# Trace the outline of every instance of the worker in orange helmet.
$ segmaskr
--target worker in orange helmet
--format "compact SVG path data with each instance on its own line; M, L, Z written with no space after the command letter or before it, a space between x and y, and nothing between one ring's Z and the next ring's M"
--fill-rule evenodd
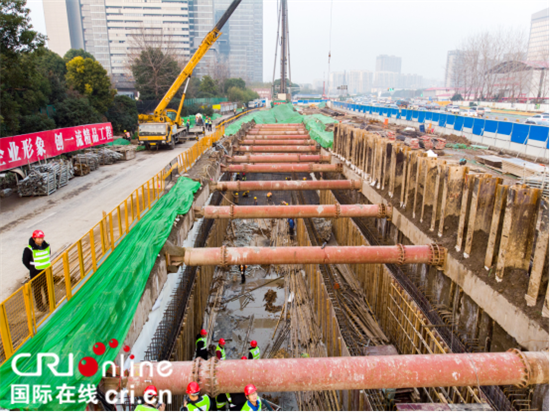
M196 358L200 357L204 359L204 360L208 360L208 355L207 342L206 335L207 337L207 332L205 329L201 329L200 333L197 335L196 340Z
M22 259L23 263L29 271L30 278L31 280L40 274L45 269L51 266L51 255L50 244L44 240L45 236L43 231L39 230L35 230L29 240L29 244L25 247ZM36 307L39 311L49 311L49 297L47 289L47 283L44 276L44 281L33 282L33 290ZM43 295L45 300L45 304L43 301Z
M260 348L259 348L256 340L252 340L250 344L248 359L260 359Z
M158 392L157 388L153 385L150 385L145 388L143 399L144 399L144 404L139 404L135 409L135 411L164 411L166 406L166 405L159 401Z
M244 391L247 401L243 407L242 407L241 411L260 411L262 408L261 400L258 395L256 387L252 384L250 384L245 386Z
M186 398L185 396L183 407L179 410L186 411L207 411L211 410L212 403L208 395L201 395L199 385L195 382L190 382L187 387L186 394L187 392Z

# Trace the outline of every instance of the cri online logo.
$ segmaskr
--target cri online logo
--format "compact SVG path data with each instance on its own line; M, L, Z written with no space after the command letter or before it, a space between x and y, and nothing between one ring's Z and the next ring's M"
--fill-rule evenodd
M37 360L38 366L36 372L24 372L19 370L16 363L21 359L30 358L32 355L28 353L23 353L15 356L12 360L12 369L17 375L30 377L33 376L41 376L43 369L43 359L53 359L46 365L54 376L73 376L74 364L74 358L73 354L69 354L69 363L67 372L58 371L57 367L59 364L59 356L54 353L39 353ZM97 360L90 356L85 356L78 362L78 369L81 374L86 377L90 377L96 374L99 368ZM101 341L94 344L92 349L95 355L100 356L106 352L106 347ZM103 363L103 376L105 376L108 367L112 365L114 377L116 368L115 362L108 361ZM119 342L115 339L111 339L108 344L110 348L117 349ZM122 348L125 353L130 352L130 347L126 345ZM130 355L129 358L134 360L134 355ZM124 355L121 355L121 361L123 361Z

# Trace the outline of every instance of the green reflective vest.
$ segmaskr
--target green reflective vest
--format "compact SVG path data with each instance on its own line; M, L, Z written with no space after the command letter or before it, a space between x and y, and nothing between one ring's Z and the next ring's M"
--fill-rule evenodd
M135 409L135 411L158 411L158 409L145 405L139 404Z
M257 409L253 409L248 400L247 401L243 406L241 410L242 411L260 411L262 408L261 400L258 396L257 403L258 405Z
M226 353L224 348L223 348L218 344L216 348L216 351L220 351L221 353L221 359L219 360L225 360L226 358Z
M207 340L206 337L200 337L202 338L197 339L196 344L196 348L198 348L198 343L202 341L204 344L203 349L206 349L207 344Z
M219 401L218 398L221 395L216 396L216 405L218 410L221 410L228 402L231 403L232 401L229 393L226 393L225 395L227 400L222 402Z
M196 402L188 401L187 406L187 410L190 411L208 411L210 408L211 401L208 395L202 395Z
M254 348L250 349L250 353L252 354L254 360L255 359L260 359L260 351L259 347Z
M45 269L51 265L50 258L50 249L49 245L46 249L40 250L34 250L29 244L28 248L31 250L33 257L33 263L36 269L40 270Z

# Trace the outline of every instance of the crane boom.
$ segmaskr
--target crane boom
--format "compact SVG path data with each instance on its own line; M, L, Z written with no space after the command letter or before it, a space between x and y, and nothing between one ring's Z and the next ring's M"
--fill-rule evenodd
M170 88L166 93L154 111L154 115L139 115L139 120L153 122L161 122L165 121L164 117L166 108L177 92L183 84L191 75L193 71L206 53L219 37L221 33L221 29L238 6L242 0L234 0L212 30L207 34L194 54L187 63ZM179 125L179 120L177 117L176 121ZM183 94L182 100L186 97ZM180 101L180 111L182 105Z

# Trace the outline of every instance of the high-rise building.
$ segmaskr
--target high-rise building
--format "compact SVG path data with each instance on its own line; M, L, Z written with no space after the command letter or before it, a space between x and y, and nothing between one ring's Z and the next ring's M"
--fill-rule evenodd
M379 55L376 59L376 67L375 72L388 72L401 73L401 57L392 56L386 55Z
M527 61L547 61L549 53L549 7L532 15L529 42L527 56Z
M459 50L452 50L448 51L447 58L445 74L445 87L450 88L457 87L457 80L456 80L458 68L461 64L463 56L463 52Z
M351 70L353 71L349 71L348 78L348 90L350 94L356 94L369 93L371 90L372 86L373 72L369 71Z
M222 36L217 42L216 56L214 64L223 64L227 65L229 78L241 78L248 82L262 82L263 78L263 0L243 0L231 17L222 29ZM216 22L225 13L232 0L215 0L215 18Z
M413 74L400 74L397 87L401 89L419 89L423 87L423 77L419 75Z
M379 91L383 91L389 88L398 88L399 82L400 74L395 72L382 71L378 71L374 73L374 83L373 87Z

